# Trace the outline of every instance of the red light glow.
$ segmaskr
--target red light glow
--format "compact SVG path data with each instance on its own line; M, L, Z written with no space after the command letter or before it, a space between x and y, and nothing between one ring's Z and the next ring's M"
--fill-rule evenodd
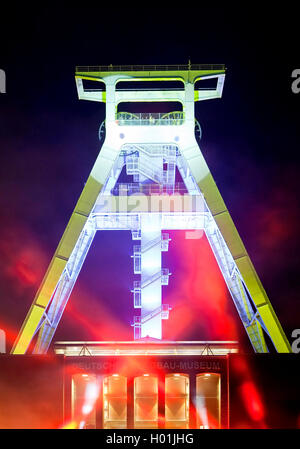
M96 341L105 341L115 337L116 329L118 340L128 340L132 333L130 326L127 326L119 320L117 314L113 315L105 306L105 301L94 297L85 290L78 289L72 293L72 296L67 305L62 319L66 322L69 331L73 328L77 335L78 334L82 333L82 339L93 339ZM84 308L82 311L78 308L84 304Z
M206 339L236 340L238 336L236 323L237 316L222 275L206 236L204 235L199 239L186 239L185 231L171 231L172 243L169 249L168 263L172 263L172 259L176 261L175 267L170 270L175 274L170 280L170 284L165 291L166 297L165 301L173 307L168 321L164 322L163 333L165 339L187 339L187 331L191 337Z
M244 381L240 387L241 396L242 396L245 406L250 417L253 421L258 422L263 420L265 416L265 412L260 396L256 387L252 381Z
M262 397L253 379L250 366L247 362L246 358L240 357L232 360L232 369L240 378L239 393L242 400L243 405L249 417L253 423L253 426L249 423L247 424L247 428L267 428L265 420L266 415ZM244 427L244 422L239 425Z

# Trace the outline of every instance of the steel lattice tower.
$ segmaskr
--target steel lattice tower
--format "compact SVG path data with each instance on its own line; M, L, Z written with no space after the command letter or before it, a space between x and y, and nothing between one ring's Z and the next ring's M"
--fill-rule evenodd
M161 253L168 250L169 236L162 230L183 229L192 232L205 232L237 310L255 352L268 352L265 335L269 337L278 352L291 352L289 343L269 300L201 152L195 133L200 130L194 111L194 102L222 97L226 68L222 65L188 65L184 66L123 66L77 67L75 76L79 99L106 103L106 116L98 134L104 140L98 156L43 280L12 349L13 354L24 354L38 332L33 353L46 353L97 230L131 230L133 239L138 242L133 248L134 273L141 276L133 285L134 308L141 310L134 318L133 323L135 340L147 336L162 339L162 320L169 317L169 306L162 303L162 285L167 285L170 272L161 266ZM182 110L165 114L155 113L142 113L136 114L118 112L118 105L122 102L181 102ZM137 88L117 89L117 83L144 82L159 82L159 88ZM215 88L194 88L197 80L216 80ZM162 87L163 83L173 80L182 81L182 89ZM120 174L125 171L132 179L131 183L120 183ZM90 89L85 88L86 79L96 82L97 86ZM181 175L182 183L176 183L176 170Z

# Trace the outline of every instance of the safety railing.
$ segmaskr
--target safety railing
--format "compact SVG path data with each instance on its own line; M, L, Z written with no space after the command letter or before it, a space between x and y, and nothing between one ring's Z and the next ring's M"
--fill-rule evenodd
M115 196L124 195L131 195L143 193L145 195L155 195L172 194L176 193L183 194L188 192L186 187L183 182L178 182L171 186L166 185L150 184L137 184L139 183L118 184L111 190L111 194Z
M150 126L152 125L157 126L182 125L184 122L184 112L164 113L135 113L133 114L125 112L120 112L116 114L116 123L121 126Z
M145 71L185 71L192 70L190 71L213 70L225 70L225 64L192 64L188 64L178 65L118 65L78 66L76 68L76 72L112 72Z

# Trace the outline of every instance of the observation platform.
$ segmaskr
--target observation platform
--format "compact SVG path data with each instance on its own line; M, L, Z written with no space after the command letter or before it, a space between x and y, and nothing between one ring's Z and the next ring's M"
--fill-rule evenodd
M146 337L135 341L98 341L94 342L90 341L83 342L79 341L70 342L66 341L59 341L54 343L54 351L57 355L72 356L141 356L147 355L152 356L205 356L209 355L224 356L230 353L239 353L238 341L164 341Z
M224 64L184 64L180 65L114 65L76 66L75 73L80 76L86 74L90 76L94 75L98 77L104 77L110 74L117 74L121 73L135 78L139 76L146 77L150 79L152 75L156 79L161 75L163 80L167 77L173 78L172 76L183 78L186 82L191 75L197 77L211 74L224 73L226 69Z
M116 88L115 92L116 96L115 103L130 101L130 90L134 95L135 101L178 101L185 102L185 85L188 83L195 84L198 80L213 78L217 78L217 86L213 88L195 89L194 96L194 101L198 101L221 97L226 69L224 64L189 64L183 65L133 65L115 66L111 65L107 66L77 66L75 70L75 76L79 98L85 100L107 102L106 86L113 86L114 89L119 83L141 81L146 83L157 82L165 83L165 86L147 87ZM95 86L91 89L84 88L82 84L84 80L95 81L98 86ZM174 88L169 86L170 82L180 82L183 86Z

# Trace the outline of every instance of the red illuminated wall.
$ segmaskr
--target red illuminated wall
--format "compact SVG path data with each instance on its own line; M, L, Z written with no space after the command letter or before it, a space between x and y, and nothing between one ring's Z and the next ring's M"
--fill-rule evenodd
M13 356L0 355L0 428L13 429L23 428L28 429L58 428L63 421L63 358L58 357L30 356L17 355Z

